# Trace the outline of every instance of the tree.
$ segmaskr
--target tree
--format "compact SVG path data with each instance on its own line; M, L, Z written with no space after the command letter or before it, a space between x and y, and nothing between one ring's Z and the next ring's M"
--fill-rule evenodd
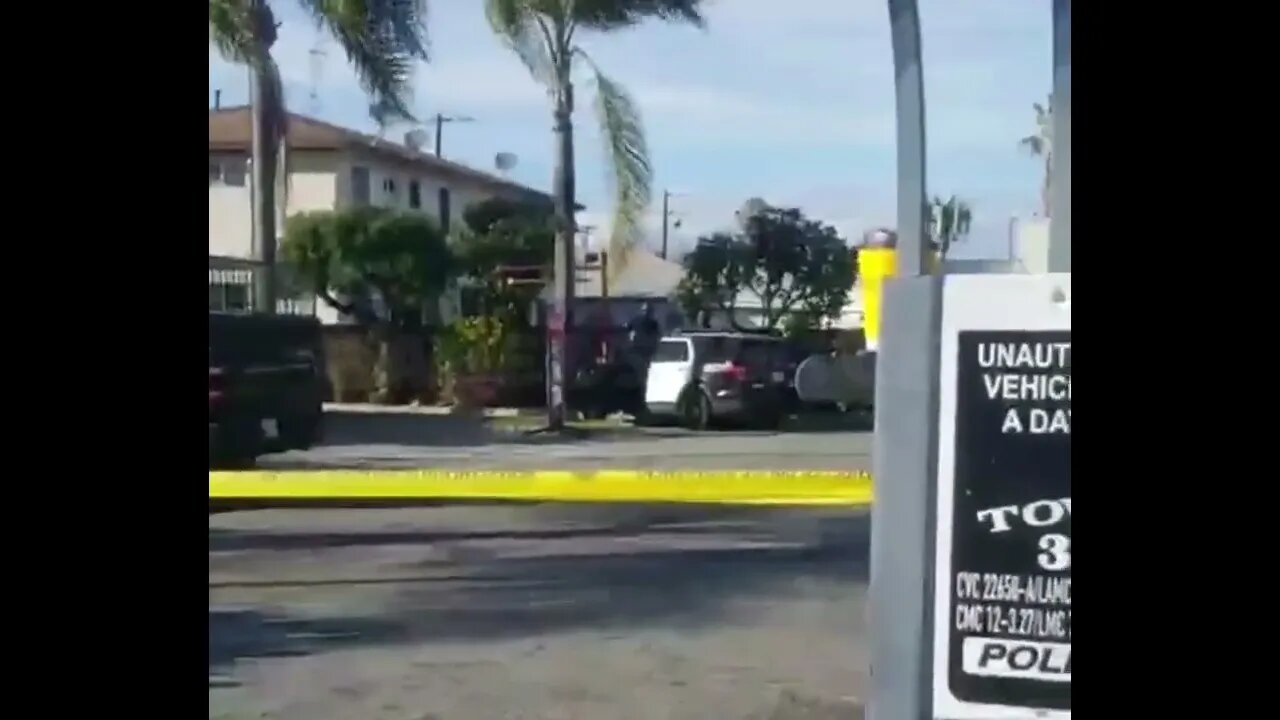
M401 396L402 380L392 362L391 344L403 333L420 329L425 323L424 311L436 304L454 273L455 265L443 233L431 219L419 214L367 207L344 211L321 211L296 214L287 221L283 253L307 287L330 306L353 317L368 330L378 345L377 387L386 400Z
M254 196L254 226L264 264L259 302L268 313L275 310L276 201L275 193L279 143L284 140L288 123L281 76L271 54L279 26L269 0L209 0L209 40L226 60L248 66L252 72L251 100L256 141L253 146L252 169L252 189ZM329 32L345 52L364 90L371 95L375 106L384 117L413 119L409 107L409 82L414 61L427 60L426 0L367 0L352 2L329 0L297 0L318 27Z
M677 291L678 300L687 316L705 318L708 311L715 309L726 313L733 328L744 330L737 319L737 303L744 292L757 297L761 310L761 325L771 331L792 314L802 314L814 323L838 318L854 282L856 270L853 252L833 227L806 218L799 210L767 207L747 218L743 234L737 236L721 233L699 239L698 245L685 259L685 275Z
M1042 158L1044 166L1041 190L1042 211L1045 218L1050 217L1051 211L1051 200L1050 189L1052 165L1052 95L1044 106L1038 103L1033 104L1037 129L1036 133L1022 138L1019 142L1020 147L1028 151L1032 156Z
M553 102L553 131L557 142L552 186L555 200L556 255L553 272L558 316L566 317L573 297L576 190L572 118L575 107L573 76L575 60L584 62L593 72L598 113L615 196L615 211L610 248L615 273L625 264L627 250L634 245L642 216L651 199L652 171L639 111L627 90L604 74L575 39L578 31L617 32L652 18L703 24L699 0L485 0L487 17L494 31L526 66L535 80L545 86ZM555 430L563 426L562 378L572 376L566 366L562 335L556 334L551 344L552 376L550 426Z
M516 220L530 222L549 227L553 209L550 203L532 202L522 202L499 197L493 197L471 204L463 212L463 221L467 229L476 234L486 233L499 222Z
M970 232L972 214L971 209L966 202L953 195L945 201L938 197L934 197L930 204L929 236L934 244L938 248L940 257L945 258L953 244L965 240Z
M460 229L451 243L460 274L469 280L470 290L477 293L483 313L502 315L507 327L513 328L524 324L525 310L543 288L539 285L511 285L502 270L506 268L540 268L549 265L552 259L555 237L550 208L542 205L494 199L472 205L463 215L465 228Z

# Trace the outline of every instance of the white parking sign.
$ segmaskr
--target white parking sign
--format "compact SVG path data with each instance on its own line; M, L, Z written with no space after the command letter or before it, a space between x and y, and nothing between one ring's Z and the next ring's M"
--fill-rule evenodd
M944 283L940 369L933 694L934 716L951 720L990 720L994 718L1068 718L1071 706L1071 378L1070 275L975 275L947 277Z

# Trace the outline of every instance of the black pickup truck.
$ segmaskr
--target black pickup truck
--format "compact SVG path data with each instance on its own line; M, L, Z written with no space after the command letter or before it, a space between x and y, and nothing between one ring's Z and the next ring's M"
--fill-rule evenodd
M261 454L308 448L319 440L322 430L322 405L326 385L319 323L313 318L290 316L209 312L209 448L211 469L249 466Z

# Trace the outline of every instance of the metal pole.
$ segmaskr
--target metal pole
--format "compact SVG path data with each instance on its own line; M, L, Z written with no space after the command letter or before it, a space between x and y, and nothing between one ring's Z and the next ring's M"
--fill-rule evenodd
M897 206L898 226L897 265L899 274L904 276L923 275L929 272L926 231L927 215L925 113L919 17L916 0L888 0L891 24L895 75L897 141Z
M444 117L440 112L435 115L436 126L435 139L435 155L437 158L441 157L442 149L442 130L444 121Z
M1053 71L1052 162L1050 184L1052 214L1050 218L1050 239L1048 265L1048 272L1071 272L1071 11L1071 0L1053 0Z
M898 277L887 279L883 292L880 345L875 363L875 435L873 443L873 473L876 480L876 500L872 507L870 610L873 625L870 720L932 720L932 627L934 511L937 462L938 379L942 276L929 273L926 231L925 116L919 16L916 0L887 0L892 32L897 113Z
M606 308L609 296L608 275L608 251L600 251L601 292L602 297L606 302Z
M661 256L663 260L667 259L668 249L668 235L669 205L670 192L664 189L663 195L662 212L662 237Z

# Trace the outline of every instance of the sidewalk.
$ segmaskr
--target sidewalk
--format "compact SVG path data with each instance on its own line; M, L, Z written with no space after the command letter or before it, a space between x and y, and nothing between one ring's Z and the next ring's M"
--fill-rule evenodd
M336 403L330 402L323 405L324 412L400 415L448 416L454 413L452 406L436 405L383 405L371 403ZM487 418L500 418L533 417L545 415L545 408L524 408L496 407L484 409L483 416Z

